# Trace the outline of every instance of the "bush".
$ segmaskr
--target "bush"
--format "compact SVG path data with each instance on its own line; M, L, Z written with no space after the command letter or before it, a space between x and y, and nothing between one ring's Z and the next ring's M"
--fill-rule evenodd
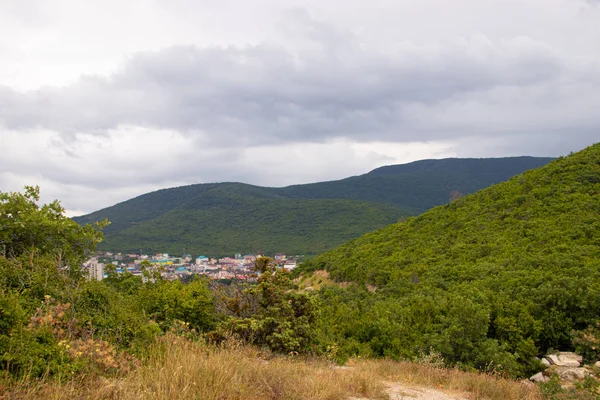
M259 257L255 264L255 271L259 274L256 285L247 287L240 295L251 297L250 303L256 303L259 307L253 316L244 318L233 315L219 325L217 330L210 335L212 340L220 341L232 334L236 335L249 343L264 346L275 352L290 354L304 354L316 351L317 332L313 325L316 320L317 312L317 303L313 297L305 293L299 293L292 290L294 285L290 278L290 274L286 270L278 268L271 258ZM223 299L228 304L239 304L240 300L235 298Z
M596 324L580 331L573 331L573 345L577 353L583 356L585 363L591 363L600 359L600 322L596 322Z

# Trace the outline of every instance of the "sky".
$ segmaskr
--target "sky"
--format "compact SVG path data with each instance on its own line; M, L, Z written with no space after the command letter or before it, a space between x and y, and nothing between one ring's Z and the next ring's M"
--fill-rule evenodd
M264 186L279 186L337 179L365 173L377 167L422 159L451 157L562 156L600 141L600 0L169 0L89 0L0 0L0 191L20 191L24 185L39 185L44 203L58 198L71 216L91 212L153 190L196 183L237 181Z

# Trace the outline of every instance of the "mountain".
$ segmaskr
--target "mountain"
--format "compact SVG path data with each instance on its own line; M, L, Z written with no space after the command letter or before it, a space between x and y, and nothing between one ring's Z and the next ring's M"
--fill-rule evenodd
M581 333L596 326L600 310L600 143L569 156L557 159L549 164L431 210L421 215L365 235L304 263L300 269L304 274L319 270L318 277L328 273L333 280L368 284L371 291L323 289L323 304L333 304L324 315L332 339L340 345L340 352L372 354L411 358L434 349L450 362L486 369L491 365L519 376L536 370L533 357L550 350L583 347L583 353L600 357L599 353L582 345L593 335Z
M196 254L204 252L210 255L222 255L231 254L235 251L246 253L260 251L273 254L281 251L297 255L328 250L337 242L358 237L366 231L384 227L404 214L401 210L389 205L357 201L330 199L300 199L260 198L240 195L236 186L223 186L208 195L186 202L167 212L142 224L108 235L103 243L102 248L134 250L141 246L145 250L159 251L163 249L176 254L181 253L184 247L189 252Z
M506 180L527 170L543 166L550 162L554 158L518 157L508 158L464 159L454 158L434 160L423 160L405 164L381 167L363 175L334 181L285 187L278 190L284 195L295 198L329 198L354 199L394 205L410 211L415 216L433 207L448 203L451 192L468 194Z
M451 192L469 193L505 180L518 173L549 163L550 158L514 157L494 159L459 159L425 160L407 164L382 167L363 175L335 181L275 188L261 187L238 183L220 183L200 184L161 190L143 195L108 208L74 219L81 224L108 218L112 223L105 231L105 239L99 249L128 252L143 250L150 252L165 251L178 254L185 250L194 254L222 255L234 252L283 252L291 254L314 254L327 250L370 231L381 228L409 215L415 215L437 205L447 203Z

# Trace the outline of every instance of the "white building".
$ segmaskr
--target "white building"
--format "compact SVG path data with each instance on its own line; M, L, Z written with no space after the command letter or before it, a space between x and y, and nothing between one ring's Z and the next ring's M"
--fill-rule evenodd
M287 260L284 265L284 267L286 270L290 270L290 271L296 268L297 264L295 260Z
M208 257L201 255L202 256L198 256L195 261L196 265L208 265L209 261Z
M89 262L88 269L89 267L89 273L90 279L101 280L103 280L104 276L104 269L105 265L102 263L98 263L98 259L96 258L92 258Z

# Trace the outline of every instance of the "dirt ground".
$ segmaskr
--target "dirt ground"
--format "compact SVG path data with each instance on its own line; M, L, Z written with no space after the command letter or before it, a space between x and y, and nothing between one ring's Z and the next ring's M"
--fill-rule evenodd
M387 391L390 396L390 400L469 400L465 397L463 397L453 394L449 394L430 388L404 384L396 382L392 383L389 383ZM352 398L351 400L368 400L366 399Z

